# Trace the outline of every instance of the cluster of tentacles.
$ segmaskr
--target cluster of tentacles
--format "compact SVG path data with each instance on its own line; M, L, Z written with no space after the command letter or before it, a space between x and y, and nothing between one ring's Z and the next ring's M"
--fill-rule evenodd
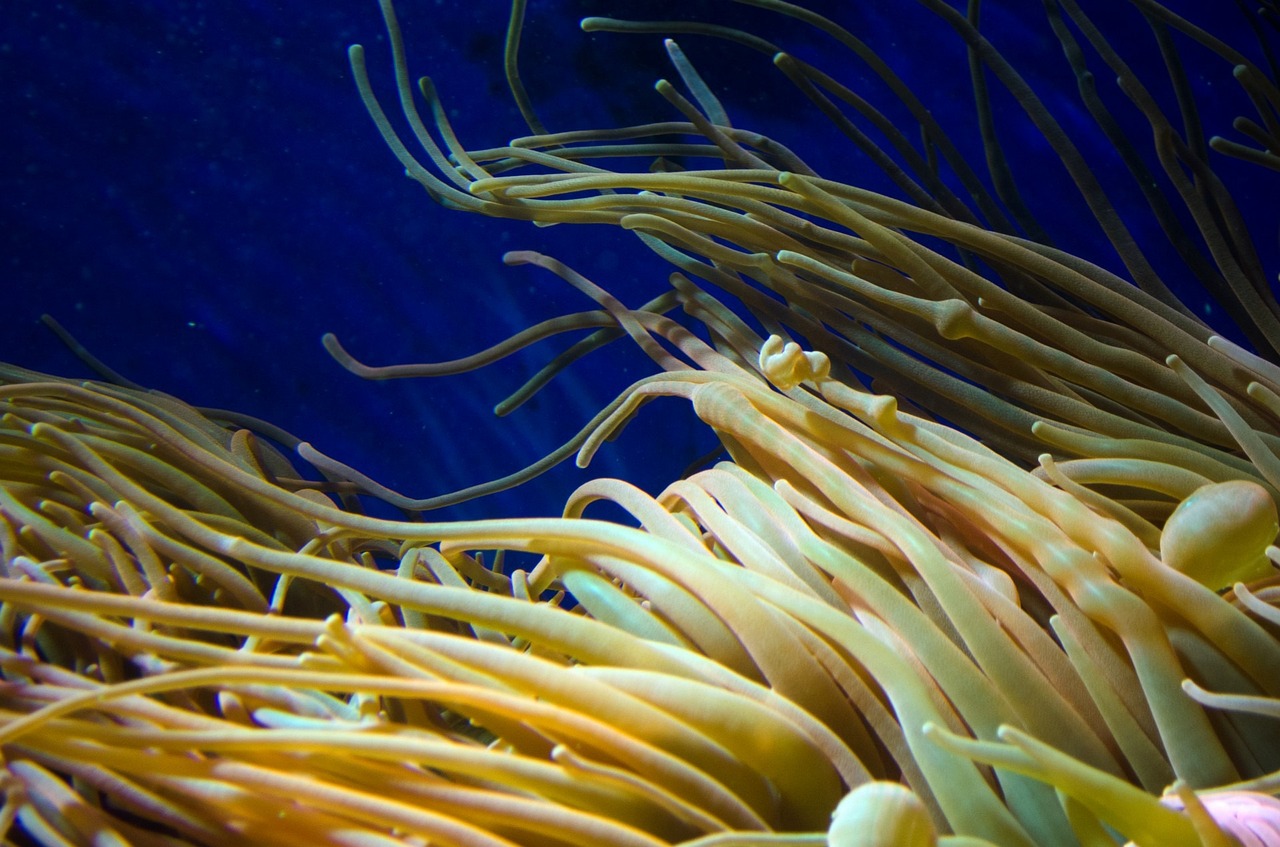
M892 399L855 390L827 376L823 358L773 343L752 372L670 325L626 312L703 365L642 380L587 440L586 453L647 396L683 396L728 445L734 459L674 483L656 498L614 479L580 488L559 518L440 524L380 520L340 509L247 430L230 431L171 398L6 371L3 427L3 685L4 815L42 843L295 844L302 835L323 844L753 844L747 833L791 833L763 843L820 843L835 807L830 844L961 844L1088 843L1109 828L1140 844L1213 844L1210 826L1155 799L1171 783L1227 790L1200 795L1209 807L1269 802L1280 764L1280 587L1236 588L1222 596L1165 563L1141 538L1091 502L1028 473L951 428L900 412ZM1224 481L1191 492L1163 532L1164 559L1197 545L1226 571L1257 564L1277 530L1273 500L1256 483ZM633 515L635 526L584 519L581 511L606 498ZM502 568L503 552L536 553L530 570ZM1228 537L1202 519L1225 509L1238 524Z
M1119 80L1162 139L1161 160L1205 247L1187 262L1238 315L1260 355L1218 338L1167 294L1066 137L975 26L943 3L921 0L969 42L975 58L1016 95L1071 172L1138 285L1044 245L1006 192L960 200L921 155L919 175L897 170L909 203L821 179L815 169L763 136L737 130L677 46L670 53L696 104L662 84L685 123L533 137L497 149L468 151L458 143L428 82L435 129L418 118L395 18L384 1L403 109L428 163L413 158L376 99L358 47L350 54L367 107L409 174L447 205L546 223L612 223L635 233L679 268L667 292L634 310L551 258L523 252L506 258L552 271L594 300L599 309L551 322L459 365L371 369L326 340L347 368L378 379L468 367L565 330L594 330L533 380L532 391L589 349L625 335L657 364L547 462L575 453L583 464L655 397L683 398L730 457L650 495L621 480L594 480L573 493L559 517L436 523L365 516L351 496L372 493L411 512L439 503L396 496L308 447L309 479L263 437L161 394L0 370L0 829L40 844L481 845L485 847L810 845L1135 845L1167 847L1280 845L1280 589L1276 502L1280 495L1280 319L1250 240L1208 163L1209 146L1177 133L1126 68ZM1260 116L1238 124L1261 148L1216 139L1211 148L1278 170L1280 92L1244 57L1151 2L1134 0L1163 38L1175 31L1233 63ZM818 70L737 29L688 26L776 54L773 62L838 122L864 102ZM619 174L591 165L626 141L646 156L719 157L714 169ZM1072 2L1046 4L1066 46L1078 30L1113 70L1118 62ZM752 3L807 20L863 57L867 48L835 23L778 1ZM949 161L945 136L918 113L931 151ZM595 502L608 500L628 519L585 518ZM718 287L751 310L737 316L712 292ZM655 29L592 18L592 29Z

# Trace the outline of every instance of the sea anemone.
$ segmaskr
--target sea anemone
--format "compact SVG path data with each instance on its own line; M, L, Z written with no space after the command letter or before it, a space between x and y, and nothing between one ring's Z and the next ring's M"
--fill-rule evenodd
M1086 43L1147 121L1178 210L1157 186L1145 196L1194 273L1241 323L1242 344L1223 340L1173 297L1127 231L1071 140L978 28L978 14L923 0L968 46L994 191L936 166L966 170L912 94L896 86L926 139L919 151L852 90L759 37L720 25L585 20L586 29L706 34L765 51L796 88L874 154L853 113L887 133L905 167L882 155L906 201L824 179L814 164L760 134L739 130L679 46L668 51L693 101L660 83L684 122L607 131L545 132L519 83L516 56L523 3L512 16L509 78L535 135L484 151L458 143L430 82L422 83L435 132L419 118L394 11L383 1L402 109L426 164L410 154L377 100L359 46L349 54L366 107L409 175L447 206L545 224L604 223L630 230L678 268L668 292L634 309L547 255L511 252L506 261L550 271L596 302L596 311L543 325L467 365L566 330L595 331L535 379L534 389L591 349L625 335L656 364L549 459L468 495L516 483L567 454L584 464L655 398L681 398L716 435L724 451L653 496L621 480L593 480L570 496L560 517L433 522L368 517L357 499L372 494L411 513L432 506L388 491L304 444L298 450L321 474L302 473L263 436L293 447L287 434L132 388L61 380L9 367L0 373L0 497L3 802L0 820L38 843L588 845L1163 845L1276 844L1280 754L1280 586L1275 578L1280 404L1275 302L1247 231L1212 169L1210 149L1277 170L1280 91L1240 53L1149 0L1134 2L1166 51L1169 84L1184 96L1178 37L1226 59L1259 113L1236 127L1252 143L1201 139L1194 103L1182 95L1180 133L1073 1L1045 4L1091 113L1141 182L1154 176L1094 94ZM1050 246L999 165L988 75L1011 94L1064 163L1128 270L1128 280ZM871 50L831 20L783 2L749 3L811 24L893 79ZM436 373L461 366L366 367L330 338L326 346L351 371L377 378ZM657 160L648 173L598 168L623 154ZM626 517L608 521L585 517L602 500Z

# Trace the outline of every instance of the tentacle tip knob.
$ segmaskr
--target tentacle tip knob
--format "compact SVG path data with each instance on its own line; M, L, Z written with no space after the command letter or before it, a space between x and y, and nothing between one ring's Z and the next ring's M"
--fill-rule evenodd
M823 352L805 351L796 342L784 342L778 335L771 335L761 347L758 359L759 369L772 384L784 391L794 388L806 381L819 381L828 377L830 370L830 360Z

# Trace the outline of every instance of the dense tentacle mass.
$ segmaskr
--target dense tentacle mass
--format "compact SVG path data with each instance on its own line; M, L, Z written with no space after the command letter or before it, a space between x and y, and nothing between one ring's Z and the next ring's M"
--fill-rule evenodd
M1082 106L1140 184L1151 213L1194 277L1239 325L1240 343L1228 341L1173 295L1073 140L968 12L921 0L970 51L976 115L989 161L970 164L882 56L841 23L778 0L741 2L805 22L870 66L915 124L902 127L833 75L728 22L584 20L586 30L719 37L760 52L891 177L901 199L824 178L822 163L740 127L682 48L667 44L682 86L657 86L683 120L621 129L550 132L536 117L515 63L523 3L513 13L507 74L533 134L497 148L464 147L428 79L415 92L390 0L382 0L410 150L380 103L360 46L349 52L362 98L407 174L448 207L546 224L605 223L632 232L675 266L669 289L634 309L547 255L511 252L506 260L556 274L595 302L595 310L549 321L479 353L439 365L367 367L331 336L325 346L347 369L373 379L468 371L561 333L586 333L510 402L517 403L596 346L626 337L655 364L559 451L520 474L452 496L414 502L301 445L318 474L301 471L263 436L139 387L71 382L6 366L0 373L0 790L0 828L37 844L576 845L1177 845L1280 845L1280 521L1280 325L1269 276L1216 165L1232 156L1271 180L1280 156L1280 93L1267 69L1151 0L1132 0L1167 57L1162 78L1182 114L1173 116L1074 0L1046 2L1047 19L1081 88ZM551 517L437 523L366 516L358 499L371 494L412 513L512 484L571 454L583 465L656 397L682 399L723 445L723 456L652 495L618 479L587 482ZM1068 173L1118 259L1123 275L1057 249L1001 159L992 88L1009 95ZM1214 54L1252 108L1226 137L1206 137L1177 56L1189 48ZM1114 121L1089 68L1105 68L1155 141L1143 141ZM601 501L617 519L591 518Z

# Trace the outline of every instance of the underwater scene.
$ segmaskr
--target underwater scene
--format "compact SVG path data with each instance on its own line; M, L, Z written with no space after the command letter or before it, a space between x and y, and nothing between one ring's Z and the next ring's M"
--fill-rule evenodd
M13 3L0 18L3 310L0 363L0 826L5 845L822 845L1280 845L1280 305L1280 8L1271 0L824 0L503 0Z

